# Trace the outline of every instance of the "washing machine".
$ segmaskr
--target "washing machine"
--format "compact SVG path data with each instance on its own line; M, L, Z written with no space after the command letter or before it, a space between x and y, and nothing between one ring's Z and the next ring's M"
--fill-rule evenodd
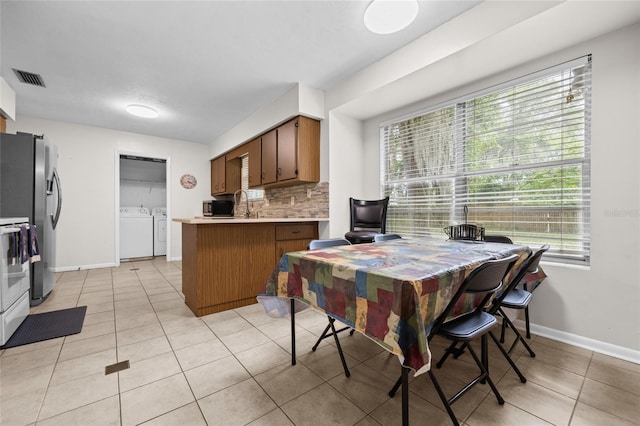
M153 256L162 256L166 255L167 245L167 221L166 208L162 207L152 209L153 223L154 221Z
M148 208L142 207L120 207L120 259L129 259L153 256L153 219Z

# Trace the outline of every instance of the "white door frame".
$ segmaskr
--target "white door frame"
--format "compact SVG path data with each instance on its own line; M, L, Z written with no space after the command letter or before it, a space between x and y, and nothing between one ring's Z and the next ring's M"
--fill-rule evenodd
M155 154L143 152L139 152L117 149L115 157L115 180L114 184L115 188L115 207L114 211L115 223L115 263L115 267L120 266L120 252L119 248L120 220L120 159L121 155L128 155L147 158L152 158L165 160L166 171L166 198L167 220L167 234L166 238L167 244L166 261L169 262L171 258L171 228L172 224L171 217L171 203L170 182L171 158L165 155Z

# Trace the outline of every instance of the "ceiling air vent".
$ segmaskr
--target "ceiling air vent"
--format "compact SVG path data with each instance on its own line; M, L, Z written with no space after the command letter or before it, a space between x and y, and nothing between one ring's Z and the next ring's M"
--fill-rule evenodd
M24 71L13 69L19 80L19 81L23 83L41 87L45 87L44 81L40 75Z

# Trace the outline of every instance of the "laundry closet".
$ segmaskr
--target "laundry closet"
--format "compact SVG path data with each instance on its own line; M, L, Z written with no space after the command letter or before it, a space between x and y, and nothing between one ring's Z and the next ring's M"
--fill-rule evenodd
M129 155L120 155L120 199L119 254L120 260L132 260L157 256L165 256L167 248L167 220L166 209L167 197L166 160L162 159Z

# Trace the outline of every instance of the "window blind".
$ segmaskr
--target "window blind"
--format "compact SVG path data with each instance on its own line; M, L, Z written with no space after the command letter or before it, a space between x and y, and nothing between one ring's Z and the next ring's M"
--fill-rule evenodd
M537 74L462 98L436 108L381 125L382 172L381 193L390 197L387 221L387 230L409 236L445 236L442 229L447 225L468 222L484 227L487 234L507 235L516 242L536 247L546 243L552 245L545 258L556 258L563 261L588 262L590 253L590 119L591 57L588 56ZM468 207L468 218L463 215L464 206Z
M241 165L241 188L246 191L249 200L255 201L258 200L262 200L264 197L264 190L260 189L249 189L249 155L245 155L241 157L242 162Z

